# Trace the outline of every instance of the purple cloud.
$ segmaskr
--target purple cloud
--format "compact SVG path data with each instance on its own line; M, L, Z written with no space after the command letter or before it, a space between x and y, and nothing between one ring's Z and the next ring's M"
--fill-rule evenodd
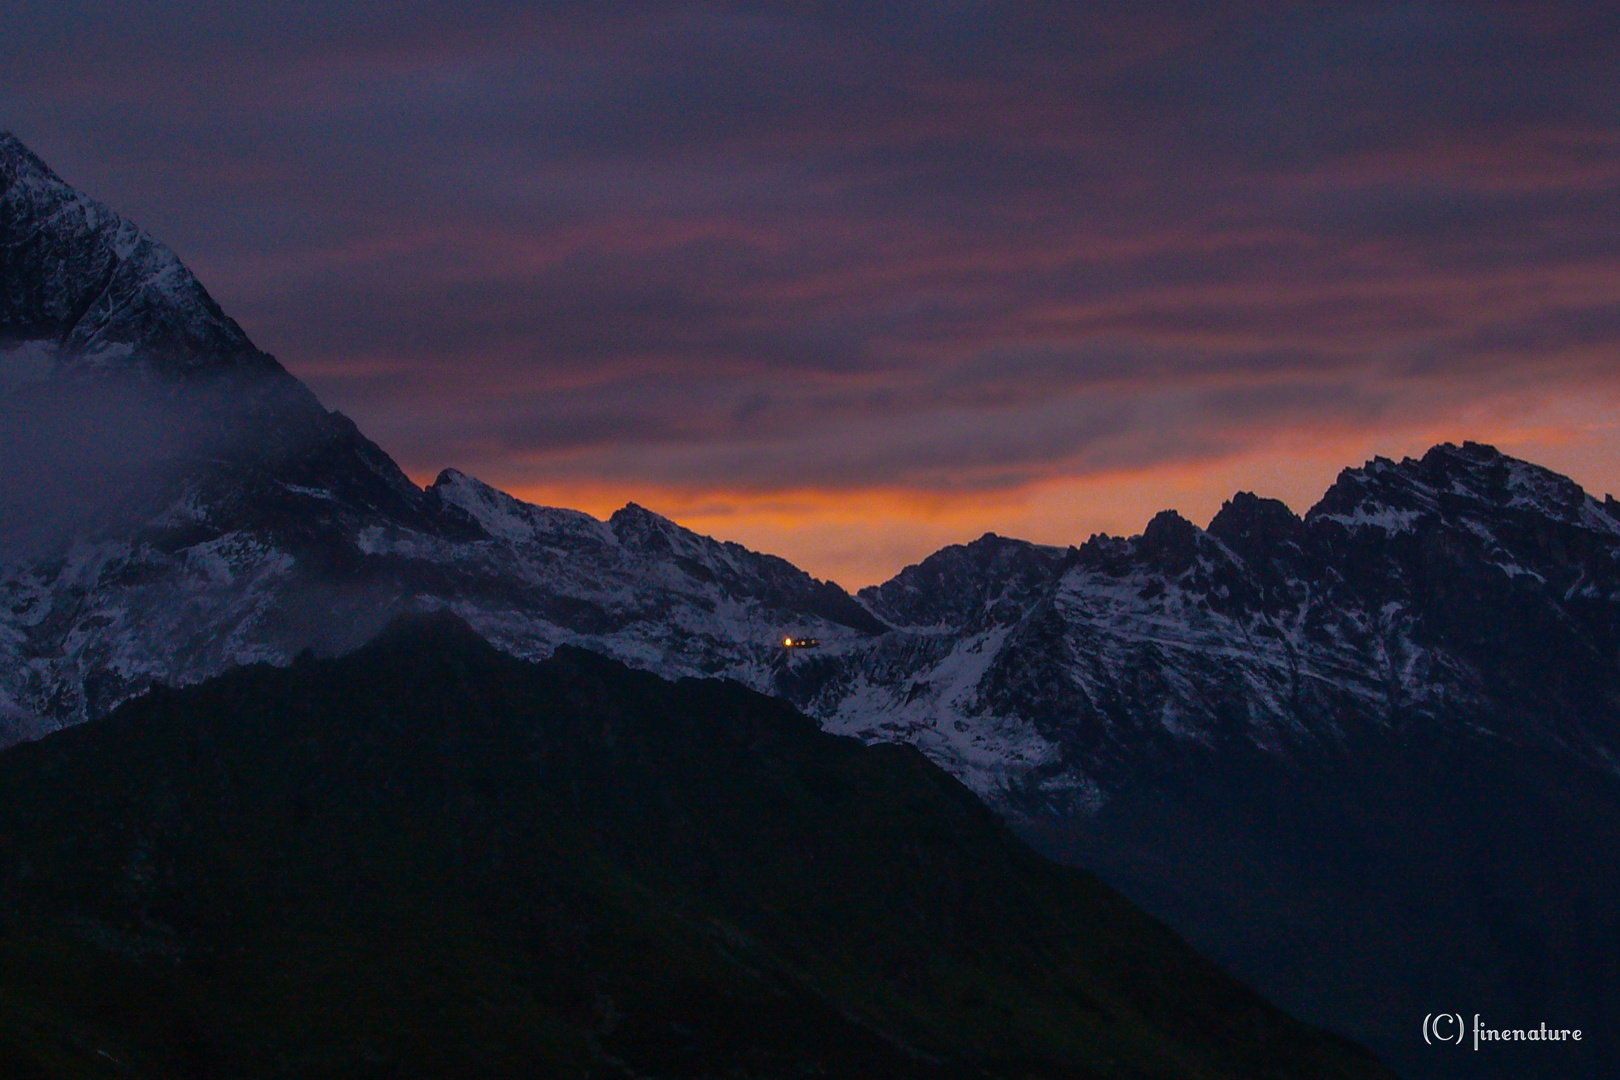
M126 10L25 0L0 48L0 117L63 174L171 242L251 335L420 475L450 463L498 479L751 490L892 486L963 492L1232 453L1283 431L1399 425L1529 393L1618 392L1620 249L1620 17L1585 5L1483 5L1456 10L1410 5L711 4L394 6L386 20L353 5L160 5Z

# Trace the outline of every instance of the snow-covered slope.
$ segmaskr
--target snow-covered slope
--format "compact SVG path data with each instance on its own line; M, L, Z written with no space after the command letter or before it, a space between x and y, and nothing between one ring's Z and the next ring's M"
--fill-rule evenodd
M0 693L16 738L95 715L153 682L190 682L246 661L286 662L305 647L335 653L357 645L401 610L447 607L463 614L491 640L521 657L545 657L559 644L584 644L668 676L726 674L765 688L784 664L781 635L815 636L835 655L883 627L835 585L816 581L784 561L697 535L632 504L604 523L578 512L532 507L451 470L397 513L349 501L341 485L306 476L263 482L252 510L200 483L130 536L82 536L54 557L12 564L0 581Z
M6 463L0 494L0 743L27 737L101 713L155 682L189 682L248 661L285 662L307 646L331 652L355 646L400 610L447 605L465 613L494 640L523 656L543 655L562 642L585 642L667 675L731 673L764 687L781 658L777 635L819 636L829 652L884 628L844 592L774 558L697 536L633 505L604 523L575 512L530 507L451 470L422 492L342 415L328 412L224 314L172 252L108 209L72 190L14 138L0 134L0 373L6 380L0 427Z
M154 374L183 375L226 369L279 370L222 311L173 252L127 220L68 186L12 135L0 131L0 266L0 385L40 381L67 368L82 373L126 372L137 363Z
M1239 493L1204 531L1166 511L1135 538L1094 537L1068 553L993 537L941 552L859 597L896 627L848 670L828 679L847 690L839 700L814 702L835 731L913 740L984 794L1032 813L1098 805L1148 759L1210 753L1234 739L1285 757L1299 749L1337 745L1356 732L1421 724L1459 727L1561 747L1581 760L1614 769L1620 684L1620 515L1613 500L1600 504L1567 479L1476 444L1438 446L1420 460L1376 461L1345 473L1303 521L1278 502Z

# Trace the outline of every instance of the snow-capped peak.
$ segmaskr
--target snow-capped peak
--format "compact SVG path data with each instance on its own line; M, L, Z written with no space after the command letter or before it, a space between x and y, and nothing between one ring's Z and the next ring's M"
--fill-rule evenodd
M473 477L452 468L442 471L427 492L447 505L457 507L468 514L488 536L516 543L541 543L563 539L611 543L615 538L606 524L588 514L573 510L542 507L522 501Z
M104 205L75 191L9 132L0 132L0 256L8 273L0 292L0 324L13 348L32 341L49 350L49 370L82 378L104 375L169 378L236 370L289 380L275 360L257 350L238 325L226 316L173 251Z

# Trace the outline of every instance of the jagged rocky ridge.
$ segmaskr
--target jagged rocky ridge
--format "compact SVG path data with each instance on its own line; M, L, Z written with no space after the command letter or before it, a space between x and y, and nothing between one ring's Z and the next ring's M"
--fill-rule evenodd
M579 512L530 506L451 469L423 492L341 415L329 412L227 318L175 256L126 220L71 190L10 135L0 140L0 333L13 376L24 354L32 365L9 396L32 405L93 397L109 386L150 391L124 404L138 414L160 396L163 421L187 409L232 432L229 445L204 437L162 448L114 513L80 515L49 549L11 547L2 583L0 705L16 737L99 714L153 682L191 682L239 663L352 647L401 609L450 606L507 651L538 659L561 643L582 644L665 675L725 675L788 698L839 731L915 742L989 798L1028 813L1098 805L1131 774L1132 760L1243 739L1278 753L1339 740L1356 724L1466 723L1507 739L1546 742L1600 767L1618 768L1612 715L1620 698L1620 512L1558 475L1474 444L1437 447L1422 459L1349 469L1302 520L1280 503L1239 493L1203 531L1167 510L1134 539L1097 536L1067 551L993 536L942 551L855 598L775 558L697 535L632 504L604 523ZM819 650L788 656L777 644L786 633L819 637Z
M908 687L854 681L831 713L839 726L855 728L860 716L885 715L870 731L903 733L944 760L972 761L979 725L1020 726L1027 734L1027 769L986 793L1030 814L1099 805L1148 759L1211 751L1234 740L1278 754L1341 744L1352 730L1457 727L1516 743L1554 747L1589 765L1615 773L1620 673L1620 515L1612 498L1600 504L1567 478L1472 443L1437 446L1420 460L1375 461L1346 471L1302 520L1281 503L1240 492L1203 531L1167 510L1134 539L1098 536L1066 552L993 537L941 552L860 596L872 610L898 623L906 636L933 636L935 654L903 671Z
M1138 535L1054 548L993 536L942 551L855 598L775 558L697 535L634 505L603 522L577 512L529 506L451 469L422 491L341 415L328 412L225 317L173 255L114 214L76 194L9 136L0 143L0 368L8 382L4 433L11 458L35 454L32 482L0 486L10 530L0 551L0 716L9 742L103 713L154 683L192 683L237 664L348 650L403 610L449 607L507 652L533 659L574 643L666 676L723 675L790 700L835 732L917 744L1052 852L1093 866L1284 1004L1411 1063L1423 1002L1451 992L1510 1009L1551 1001L1589 1010L1620 1002L1614 978L1592 971L1592 947L1620 933L1612 871L1581 853L1616 851L1620 797L1620 508L1549 471L1475 444L1437 446L1422 458L1350 468L1302 519L1278 502L1237 494L1204 530L1167 510ZM40 450L62 447L38 418L60 419L85 403L120 472L113 490L84 481L82 461L58 484ZM1479 939L1468 965L1439 953L1449 919ZM783 635L819 637L815 651L783 652ZM1494 843L1520 853L1519 869L1486 858ZM1317 971L1292 968L1301 954L1324 958ZM1509 816L1533 822L1511 845ZM1544 826L1566 846L1535 847Z

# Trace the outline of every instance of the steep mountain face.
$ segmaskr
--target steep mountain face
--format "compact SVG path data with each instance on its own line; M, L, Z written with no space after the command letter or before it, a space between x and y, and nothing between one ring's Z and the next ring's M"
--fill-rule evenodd
M135 365L154 375L189 377L224 371L247 371L286 378L271 358L257 351L172 252L126 220L73 190L9 133L0 132L0 341L5 343L5 373L13 383L42 380L62 366L85 373L125 373Z
M450 615L396 623L376 642L340 660L241 669L199 687L148 695L111 716L0 755L0 1066L9 1076L450 1077L1041 1077L1380 1078L1392 1076L1363 1050L1282 1015L1090 876L1038 858L966 790L911 749L831 737L782 702L715 680L668 683L584 651L565 649L539 666L503 656Z
M1240 493L1203 530L1167 510L1138 535L1055 549L991 535L938 553L855 598L774 558L697 535L634 505L608 519L527 505L451 469L421 491L384 454L249 344L168 251L70 189L11 139L0 141L1 365L11 383L0 416L7 460L23 463L0 476L0 741L10 742L101 714L154 683L192 683L238 664L350 650L401 611L448 607L506 652L534 660L576 644L666 676L722 675L791 701L833 732L917 745L1051 853L1093 867L1285 1006L1361 1039L1423 1076L1481 1065L1422 1046L1418 1022L1434 1010L1487 1011L1530 1022L1620 1015L1620 979L1595 960L1620 933L1620 884L1607 856L1620 845L1620 503L1596 501L1567 479L1473 443L1348 470L1302 519L1280 503ZM1501 1065L1514 1075L1575 1076L1592 1062L1532 1055ZM1599 1044L1590 1074L1620 1073L1620 1061ZM819 638L816 649L783 650L784 636Z
M285 662L306 646L330 653L354 648L398 612L442 605L467 611L496 641L523 656L544 656L559 644L586 640L630 661L673 674L752 670L757 684L777 658L773 645L784 629L828 640L864 637L884 627L837 586L816 581L784 561L697 536L633 505L603 524L581 514L530 507L451 470L424 493L342 415L328 412L269 356L257 350L170 251L109 210L73 191L10 135L0 137L0 369L6 385L0 418L0 666L0 745L103 713L155 682L191 682L244 662Z
M7 466L0 478L0 593L5 605L0 641L0 732L13 739L102 712L159 677L187 679L253 658L280 657L309 636L306 627L276 624L297 616L296 594L315 585L307 568L345 558L338 538L377 520L423 522L420 493L389 458L249 341L171 251L105 207L76 193L11 136L0 134L0 444Z

